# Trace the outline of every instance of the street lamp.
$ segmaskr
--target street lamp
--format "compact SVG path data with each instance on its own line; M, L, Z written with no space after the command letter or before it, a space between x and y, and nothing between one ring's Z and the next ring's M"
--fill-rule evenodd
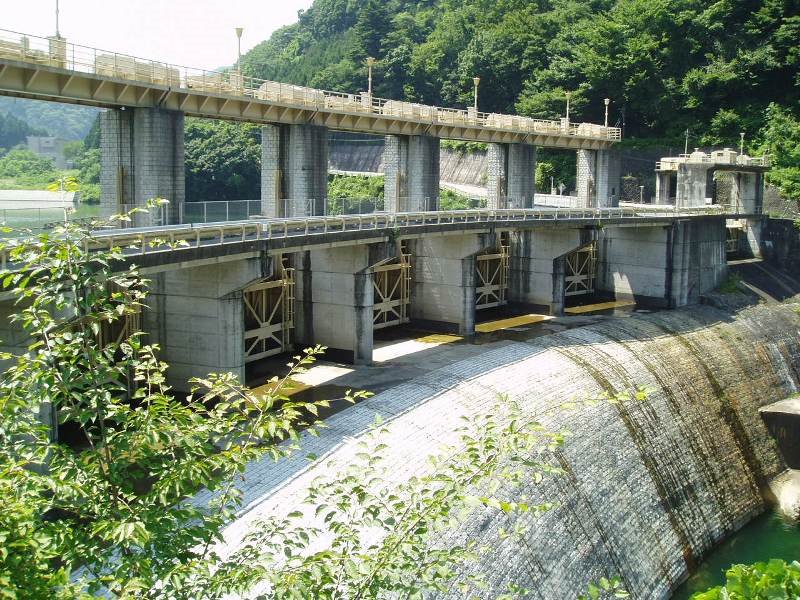
M368 67L368 93L371 98L372 92L372 69L376 62L376 59L373 57L366 57L366 63Z
M604 127L608 128L608 118L609 106L611 102L610 98L605 98L604 101L605 108Z
M241 74L241 39L243 31L243 27L236 27L235 30L237 37L238 44L237 61L237 71Z
M643 193L645 185L644 187L643 185L638 187L640 187L640 204L643 204Z
M474 88L474 109L477 113L478 105L478 88L480 81L480 77L475 77L473 78Z
M569 125L569 121L570 103L571 91L567 91L565 92L566 96L566 122L567 126Z
M745 132L740 132L740 155L742 155L744 154L743 149L745 134Z
M59 0L56 0L55 4L56 30L56 38L60 39L59 22Z

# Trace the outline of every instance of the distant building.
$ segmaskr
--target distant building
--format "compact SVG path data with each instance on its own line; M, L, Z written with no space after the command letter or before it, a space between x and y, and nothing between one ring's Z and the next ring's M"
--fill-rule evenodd
M68 168L67 162L64 156L64 147L67 141L59 138L46 136L27 136L27 146L29 150L41 156L52 160L56 168L61 169Z

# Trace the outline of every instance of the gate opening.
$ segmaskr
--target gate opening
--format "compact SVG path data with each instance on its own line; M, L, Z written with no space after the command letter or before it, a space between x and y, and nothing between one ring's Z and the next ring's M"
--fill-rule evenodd
M565 271L564 292L565 298L594 295L595 291L595 285L597 274L597 244L595 240L565 255Z
M408 250L407 241L401 240L398 247L398 256L373 267L373 331L410 322L411 255Z
M245 347L245 363L248 364L292 349L292 331L294 327L294 269L287 267L286 258L281 257L278 261L278 272L276 276L256 283L245 289L243 293L245 329L244 339Z
M508 231L498 232L498 246L490 252L476 256L476 310L483 310L508 304L510 235Z

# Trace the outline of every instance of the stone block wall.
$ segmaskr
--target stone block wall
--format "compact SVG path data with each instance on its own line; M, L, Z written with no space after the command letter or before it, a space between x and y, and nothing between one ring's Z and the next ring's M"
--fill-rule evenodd
M505 208L505 199L508 195L508 177L509 147L507 144L495 143L489 143L487 153L487 208L494 209Z
M535 186L536 152L535 147L527 144L508 144L507 195L513 205L508 208L531 208L534 203Z
M597 184L596 180L597 158L597 151L591 150L577 150L577 157L576 188L579 205L583 207L592 207L596 206L597 196Z
M133 111L126 111L110 109L100 112L101 139L100 137L101 163L100 181L101 187L101 204L104 214L110 214L118 212L121 205L134 204L133 154Z

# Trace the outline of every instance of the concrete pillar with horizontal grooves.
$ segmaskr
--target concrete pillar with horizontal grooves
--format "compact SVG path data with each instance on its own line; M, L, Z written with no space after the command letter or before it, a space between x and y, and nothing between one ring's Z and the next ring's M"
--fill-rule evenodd
M431 136L387 136L384 153L385 201L387 212L410 212L430 210L438 210L439 202L440 157L439 146L439 139Z
M108 110L101 114L101 204L110 212L144 206L150 198L163 198L169 200L169 208L163 212L153 211L148 215L137 215L136 219L144 224L164 224L178 221L185 194L184 116L182 112L150 108L137 108L130 110Z
M325 214L327 193L328 147L328 128L312 125L264 125L262 129L262 167L261 196L262 214L269 217L295 217Z
M597 193L596 170L597 151L581 149L577 151L576 188L579 206L584 207L595 207L597 200Z
M507 195L513 205L508 208L530 208L534 205L535 185L536 155L536 148L528 144L508 144L507 173Z
M508 196L508 153L509 145L500 143L489 143L487 153L487 208L492 209L498 209L507 208L506 203L506 199Z

